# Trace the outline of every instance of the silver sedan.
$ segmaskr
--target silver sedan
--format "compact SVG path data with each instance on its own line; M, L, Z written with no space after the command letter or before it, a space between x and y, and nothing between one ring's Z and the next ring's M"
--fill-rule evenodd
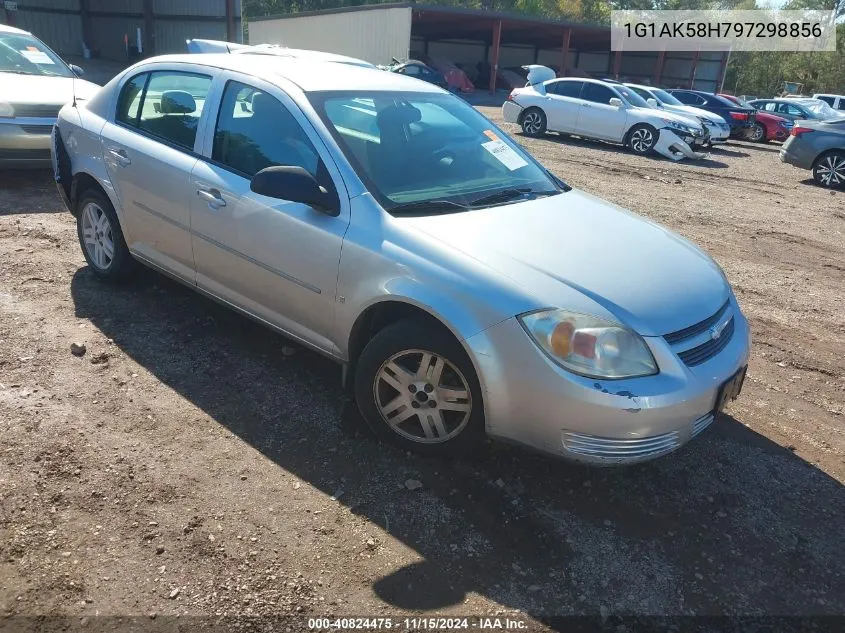
M141 261L343 364L346 387L375 434L404 448L430 454L451 454L472 449L487 434L569 458L597 464L631 463L666 454L704 430L742 386L749 352L749 327L719 266L696 246L654 223L565 185L466 102L430 84L379 70L247 56L210 54L153 58L125 70L84 106L66 106L60 113L54 144L54 166L60 192L77 220L79 239L91 272L107 280L124 279Z

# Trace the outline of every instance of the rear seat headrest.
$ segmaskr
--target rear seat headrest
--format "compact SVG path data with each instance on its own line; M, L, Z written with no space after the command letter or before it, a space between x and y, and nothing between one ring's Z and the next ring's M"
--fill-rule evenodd
M161 113L166 114L189 114L196 111L196 102L193 96L189 92L178 90L170 90L162 93L161 100Z

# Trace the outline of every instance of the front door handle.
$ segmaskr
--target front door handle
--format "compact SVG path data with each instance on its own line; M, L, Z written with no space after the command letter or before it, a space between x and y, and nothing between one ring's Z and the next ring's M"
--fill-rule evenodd
M200 197L207 202L210 207L215 208L225 207L227 203L223 198L219 190L215 189L198 189L196 193Z
M127 166L131 164L131 160L128 156L125 150L121 148L109 148L107 151L112 158L121 166Z

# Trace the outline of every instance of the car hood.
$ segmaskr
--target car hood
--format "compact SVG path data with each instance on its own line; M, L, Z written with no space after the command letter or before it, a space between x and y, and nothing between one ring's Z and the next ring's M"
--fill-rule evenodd
M445 215L404 218L416 231L421 231L506 277L542 307L560 307L602 316L610 315L643 335L657 336L683 329L714 314L730 295L729 288L718 266L705 253L689 242L657 224L582 192L572 190L566 193L525 202Z
M55 105L60 106L73 101L74 91L78 100L89 100L101 87L80 78L49 76L22 75L10 73L2 73L2 81L0 81L0 101L23 104Z
M664 109L636 107L634 108L637 112L638 116L658 117L662 119L674 121L686 125L701 128L701 122L695 116L687 115L682 113L669 111Z
M703 109L692 106L664 104L666 109L679 114L691 116L697 118L701 118L715 123L726 124L726 122L723 117Z

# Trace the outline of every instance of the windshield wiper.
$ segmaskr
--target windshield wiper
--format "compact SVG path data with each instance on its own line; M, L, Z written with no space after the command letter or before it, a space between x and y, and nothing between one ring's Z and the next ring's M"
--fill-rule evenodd
M475 199L469 205L473 207L496 204L494 203L506 202L520 198L535 197L555 195L560 192L555 190L545 191L535 191L529 187L521 188L509 188Z
M454 210L464 211L470 208L466 205L443 199L435 199L433 200L425 200L398 204L390 208L389 212L396 215L431 212L446 212Z

